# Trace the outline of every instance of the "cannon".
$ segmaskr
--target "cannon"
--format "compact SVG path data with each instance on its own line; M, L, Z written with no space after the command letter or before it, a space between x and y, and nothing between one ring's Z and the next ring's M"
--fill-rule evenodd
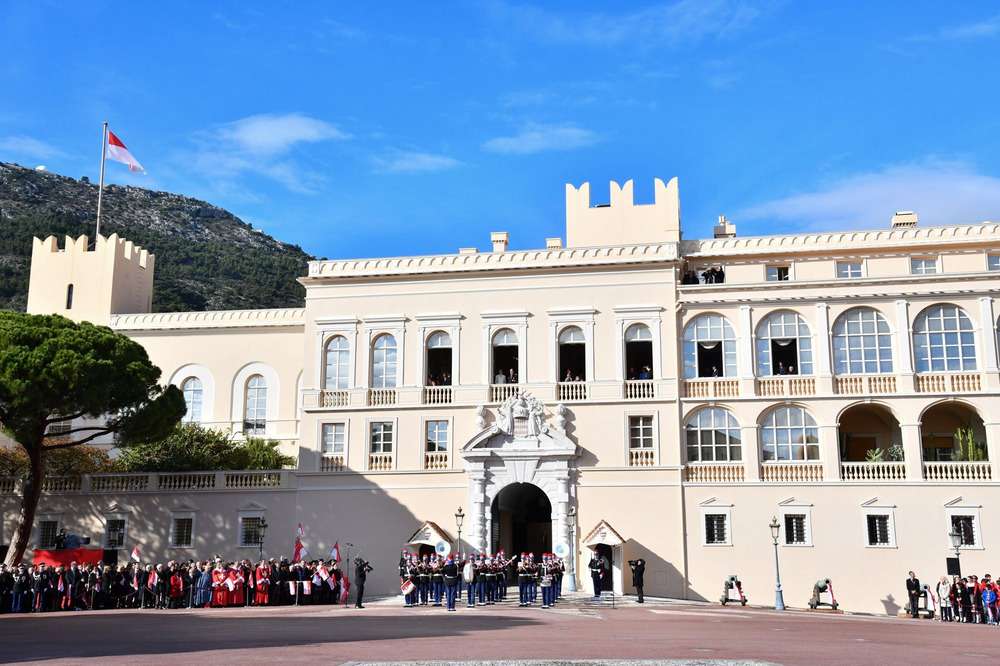
M928 584L923 584L919 593L917 605L917 616L932 619L935 617L937 603L934 598L933 592ZM908 615L912 612L908 601L904 608L904 613Z
M742 590L742 584L737 575L730 575L724 580L723 587L723 592L720 601L723 606L730 602L738 602L744 607L748 601Z
M835 610L839 607L834 595L831 580L827 578L818 580L815 584L813 589L813 593L808 605L810 609L816 609L822 606Z

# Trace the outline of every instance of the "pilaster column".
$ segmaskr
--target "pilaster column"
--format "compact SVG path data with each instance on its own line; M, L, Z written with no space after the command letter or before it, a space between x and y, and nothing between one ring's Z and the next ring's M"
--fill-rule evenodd
M984 426L986 437L987 457L990 463L993 481L1000 480L1000 422L985 422Z
M737 364L740 383L740 396L753 396L755 391L754 325L752 315L752 306L742 305L739 309L739 321L737 333Z
M908 303L905 299L895 300L896 312L895 342L896 350L894 360L899 383L896 390L901 393L911 393L915 391L913 361L911 343L911 330L908 309Z
M557 383L562 379L559 376L559 369L558 365L559 353L558 330L558 323L553 321L549 325L549 377L548 381L551 383Z
M755 424L748 426L742 426L740 430L741 432L741 443L742 457L744 468L744 476L746 482L760 482L760 460L761 458L759 440L759 427Z
M980 308L980 350L981 366L985 373L985 387L994 390L1000 387L1000 370L998 370L997 339L995 326L996 318L993 305L993 298L989 296L983 296L979 298Z
M836 425L820 425L818 428L820 456L823 467L823 475L824 481L840 481L840 455L838 438Z
M470 503L471 511L469 516L471 522L469 534L469 544L475 551L484 552L486 545L485 496L485 475L481 473L470 476Z
M904 461L906 472L906 479L910 481L917 481L923 479L922 456L922 444L921 440L920 423L914 424L900 424L901 435L904 452Z
M818 302L816 306L816 345L815 354L817 385L817 394L822 395L829 395L833 393L830 335L829 306L826 302Z

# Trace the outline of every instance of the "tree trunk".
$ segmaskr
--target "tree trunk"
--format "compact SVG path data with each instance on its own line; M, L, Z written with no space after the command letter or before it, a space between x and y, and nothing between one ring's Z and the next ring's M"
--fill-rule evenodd
M42 445L40 441L36 446L29 448L25 447L30 461L30 468L28 477L25 481L16 529L6 555L5 564L9 567L19 565L29 544L36 511L40 499L43 477Z

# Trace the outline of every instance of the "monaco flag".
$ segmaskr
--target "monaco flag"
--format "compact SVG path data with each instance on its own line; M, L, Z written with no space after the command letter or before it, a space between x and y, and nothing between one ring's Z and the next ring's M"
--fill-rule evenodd
M339 545L339 542L336 542L330 551L330 559L334 561L335 563L339 563L341 560Z
M130 556L131 560L137 563L141 561L140 549L137 544L133 549Z
M301 523L299 523L293 549L293 557L292 562L294 563L302 561L304 557L308 555L308 551L302 543L302 536L305 534Z
M146 173L142 166L133 156L122 141L108 128L107 144L106 148L108 158L127 165L130 171Z

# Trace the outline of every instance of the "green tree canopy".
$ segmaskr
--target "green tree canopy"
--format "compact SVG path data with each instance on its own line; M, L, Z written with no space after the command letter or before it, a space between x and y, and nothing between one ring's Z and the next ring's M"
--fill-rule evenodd
M176 427L167 437L154 441L135 444L122 452L115 464L119 470L129 472L177 472L219 470L245 470L278 469L295 464L294 458L280 454L277 441L254 438L240 441L216 430L203 428L195 424L183 424Z

